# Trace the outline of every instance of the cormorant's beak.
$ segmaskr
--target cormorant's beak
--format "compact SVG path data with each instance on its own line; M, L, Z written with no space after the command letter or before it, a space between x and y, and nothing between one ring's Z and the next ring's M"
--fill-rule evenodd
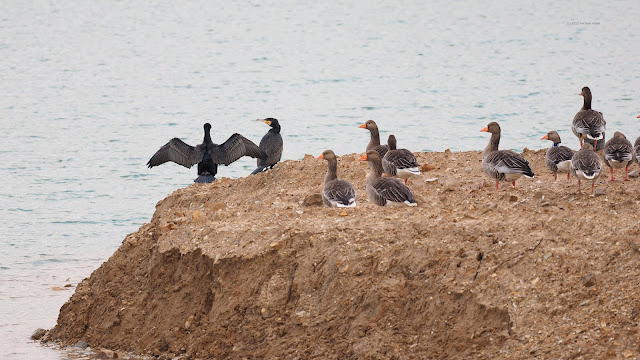
M266 123L267 125L271 125L271 121L270 121L266 119L258 119L255 121L260 121Z
M543 136L541 139L546 140L550 139L548 137L548 135Z
M366 130L366 123L361 125L360 124L359 128L365 128Z
M479 131L481 132L488 132L489 130L488 131L488 126L484 127L484 128Z
M324 155L322 154L318 156L317 159L324 159Z
M364 154L363 156L359 158L359 161L367 161L367 154Z

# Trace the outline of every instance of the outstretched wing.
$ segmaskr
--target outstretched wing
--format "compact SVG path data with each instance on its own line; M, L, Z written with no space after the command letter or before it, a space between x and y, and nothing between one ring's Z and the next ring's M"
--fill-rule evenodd
M185 143L178 138L173 138L166 144L161 147L152 157L147 164L149 168L160 165L166 162L171 161L188 168L202 161L202 151L200 145L193 147Z
M233 162L244 156L248 156L255 158L266 159L267 156L265 152L260 149L257 145L248 139L237 133L235 133L228 138L224 143L218 146L214 146L209 152L213 162L217 164L223 164L228 165Z

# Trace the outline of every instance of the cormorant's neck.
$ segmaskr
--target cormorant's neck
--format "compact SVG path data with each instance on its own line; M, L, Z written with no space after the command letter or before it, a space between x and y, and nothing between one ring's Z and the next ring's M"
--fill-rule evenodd
M591 94L586 94L583 96L584 98L583 110L591 109L591 103L592 99Z
M370 141L367 147L367 151L375 147L380 145L380 139L379 132L377 128L374 128L370 130Z
M210 129L205 128L205 131L203 143L210 142L212 141L210 135Z
M500 132L495 132L497 133L493 133L487 146L485 147L483 155L484 156L490 153L490 152L497 151L500 139Z
M333 158L335 159L328 160L328 170L325 176L325 184L329 182L330 181L337 179L337 159Z
M280 133L281 129L280 125L278 124L276 125L275 125L268 131L275 133Z

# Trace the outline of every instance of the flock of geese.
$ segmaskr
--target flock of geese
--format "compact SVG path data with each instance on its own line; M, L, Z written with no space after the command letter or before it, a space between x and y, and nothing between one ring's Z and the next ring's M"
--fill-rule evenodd
M171 161L188 168L198 164L198 176L194 181L198 183L214 182L218 164L227 165L246 155L257 159L257 168L250 174L256 174L271 168L281 159L283 143L278 120L273 118L257 119L272 127L257 145L236 132L220 145L214 144L210 136L211 124L205 123L203 143L194 147L185 143L178 138L174 138L160 148L147 163L149 168ZM372 119L359 126L370 132L370 140L366 148L366 154L358 159L368 163L369 171L366 177L366 191L368 200L379 206L418 206L406 182L409 177L420 174L420 167L413 153L406 149L398 149L395 135L390 135L386 145L381 145L378 127ZM561 145L561 139L556 131L549 131L542 139L552 141L554 145L546 151L545 162L557 181L557 175L566 173L569 180L571 174L578 179L578 193L583 180L592 182L592 195L594 191L595 181L602 175L603 163L598 152L598 141L604 139L606 124L602 113L591 108L592 96L589 87L584 87L580 94L584 99L583 106L573 119L571 129L580 141L580 150L576 151ZM511 150L498 150L501 130L498 123L492 122L479 131L491 133L491 137L483 152L482 169L490 177L495 180L497 189L500 181L511 182L515 188L515 181L522 176L533 178L534 173L523 156ZM328 169L324 179L322 198L325 205L335 207L355 207L357 194L352 184L337 177L337 158L333 150L325 150L318 158L328 161ZM633 146L621 132L616 131L613 137L604 144L603 161L610 169L612 182L614 168L625 168L625 180L629 180L628 167L640 158L640 136Z

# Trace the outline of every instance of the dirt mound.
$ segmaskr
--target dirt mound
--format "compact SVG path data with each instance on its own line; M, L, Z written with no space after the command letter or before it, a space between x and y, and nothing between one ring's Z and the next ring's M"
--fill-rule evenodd
M127 237L114 255L81 284L61 310L58 322L47 337L71 345L82 339L92 346L144 354L210 358L426 358L632 358L639 353L640 290L639 181L598 182L596 187L603 190L600 196L576 195L577 179L555 181L544 165L544 151L524 151L538 177L519 180L515 189L504 183L499 190L481 173L479 152L450 153L418 153L419 163L435 165L435 169L408 181L420 205L415 208L381 208L367 203L364 182L367 166L354 154L339 158L338 175L355 184L359 195L357 208L341 210L318 206L326 163L309 156L302 161L285 161L269 172L241 179L222 179L212 184L188 186L159 202L152 221Z

